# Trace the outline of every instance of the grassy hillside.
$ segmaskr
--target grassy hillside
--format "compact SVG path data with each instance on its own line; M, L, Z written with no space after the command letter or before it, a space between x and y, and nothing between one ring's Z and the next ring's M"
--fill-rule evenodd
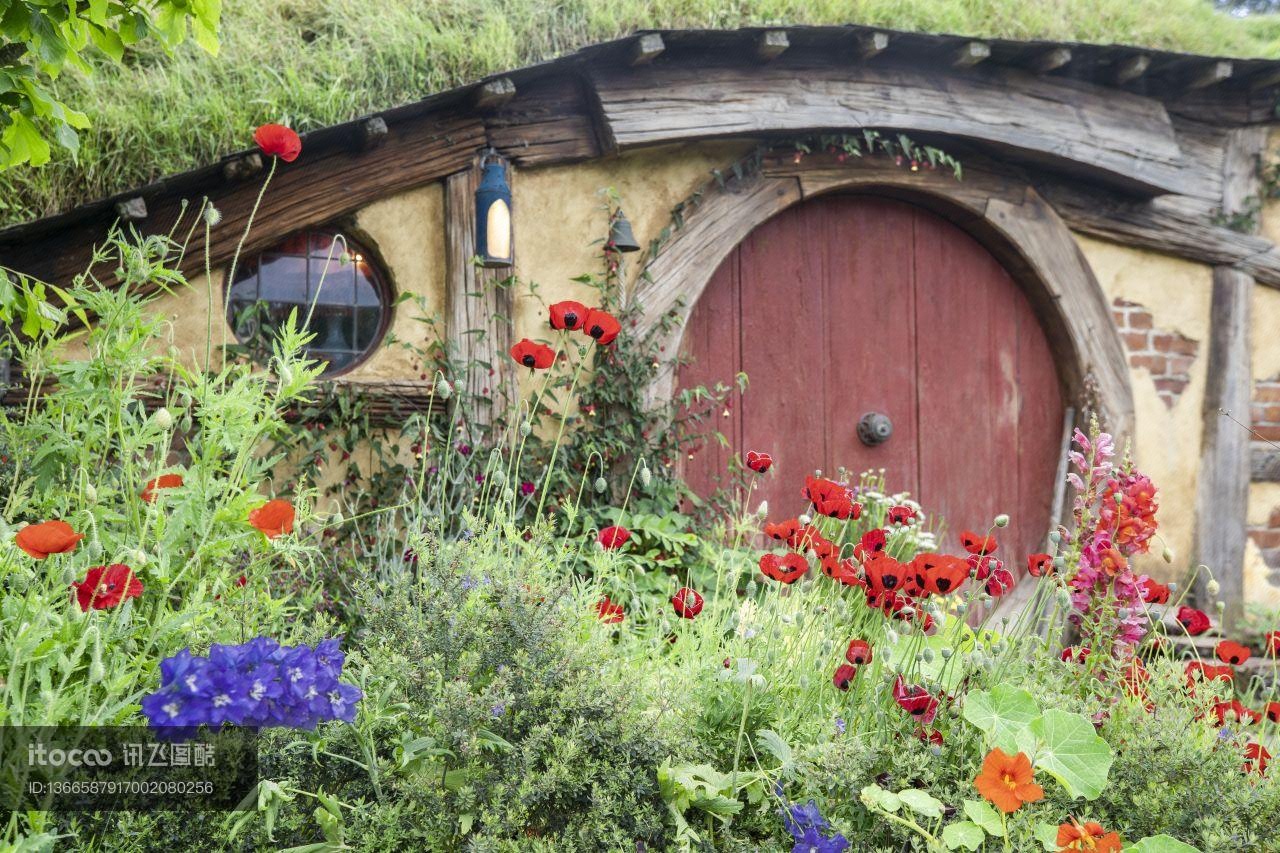
M157 50L138 52L123 67L105 66L91 76L67 75L58 84L67 101L89 113L95 125L85 136L77 163L65 156L38 170L22 169L0 174L0 224L39 217L197 165L248 143L252 126L273 119L307 130L401 103L492 73L562 54L587 44L654 27L730 27L759 24L861 23L897 28L976 35L1121 43L1234 56L1280 56L1280 25L1273 17L1241 20L1214 11L1207 0L415 0L224 0L222 54L212 58L189 44L170 57Z

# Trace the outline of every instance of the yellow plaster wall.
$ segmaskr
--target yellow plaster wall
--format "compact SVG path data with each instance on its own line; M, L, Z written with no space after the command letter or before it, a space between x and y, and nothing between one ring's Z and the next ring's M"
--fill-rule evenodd
M1202 343L1190 373L1191 382L1171 408L1160 399L1150 373L1144 368L1130 369L1135 408L1134 460L1139 468L1152 477L1161 491L1159 519L1162 536L1175 553L1172 566L1164 563L1157 553L1141 560L1139 569L1162 579L1181 579L1191 554L1197 473L1199 461L1212 277L1208 266L1084 236L1075 236L1110 303L1118 298L1144 306L1152 314L1155 327L1179 333Z

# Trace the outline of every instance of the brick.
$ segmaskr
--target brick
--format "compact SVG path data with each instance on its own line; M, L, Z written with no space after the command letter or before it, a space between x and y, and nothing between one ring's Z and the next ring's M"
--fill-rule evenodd
M1249 530L1249 538L1261 549L1280 548L1280 530L1263 529L1253 528Z
M1158 392L1165 393L1170 393L1176 396L1180 396L1185 390L1190 381L1184 378L1168 377L1160 377L1153 380Z
M1190 370L1195 361L1195 357L1183 355L1170 355L1168 358L1168 371L1169 375L1183 377L1189 377Z
M1253 395L1254 402L1271 403L1280 403L1280 383L1261 382L1255 384Z
M1124 298L1116 297L1112 304L1117 307L1129 308L1130 307L1139 308L1143 307L1138 303L1122 299Z
M1117 327L1122 330L1126 328L1128 324L1127 317L1127 313L1122 311L1113 311L1113 319Z
M1273 528L1280 529L1280 505L1276 505L1272 510L1268 520L1268 527Z
M1255 420L1260 423L1269 424L1280 424L1280 404L1269 404L1261 406L1252 406L1252 413Z
M1154 327L1153 318L1149 312L1143 311L1135 311L1130 313L1128 320L1128 326L1133 329L1151 329Z
M1260 438L1267 441L1275 441L1280 442L1280 426L1262 425L1253 425L1253 431Z
M1154 376L1163 376L1167 371L1168 362L1166 357L1161 355L1133 355L1130 359L1131 366L1135 368L1145 368Z
M1199 343L1180 334L1166 333L1152 335L1153 348L1158 351L1190 356L1194 356L1198 353Z
M1150 337L1148 333L1144 332L1132 332L1126 331L1122 333L1122 338L1127 349L1132 353L1144 352L1150 350Z

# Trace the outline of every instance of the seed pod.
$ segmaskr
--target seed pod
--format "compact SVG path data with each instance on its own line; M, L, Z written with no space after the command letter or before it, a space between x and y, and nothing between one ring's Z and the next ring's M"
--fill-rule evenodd
M1219 582L1215 580L1210 580L1206 585L1206 592L1211 597L1216 597L1220 591L1220 586Z
M173 426L173 418L167 408L161 407L154 412L153 419L156 425L162 430L168 431Z
M646 464L641 467L639 473L639 477L642 487L647 488L651 485L652 477L650 470Z
M211 204L205 208L203 216L208 227L215 227L222 221L222 214L216 207Z
M447 400L453 395L453 388L442 375L438 380L436 387L436 394L443 400Z
M1010 517L1006 514L1001 513L994 518L994 523L997 528L1003 528L1007 527L1010 521Z
M597 493L601 493L605 492L608 486L607 482L604 477L598 477L594 483L594 488Z
M526 437L530 435L532 431L532 426L528 420L521 422L519 429L522 436Z

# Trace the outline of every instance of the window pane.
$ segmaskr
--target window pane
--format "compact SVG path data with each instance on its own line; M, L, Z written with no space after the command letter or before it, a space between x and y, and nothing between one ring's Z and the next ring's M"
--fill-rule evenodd
M305 258L264 254L260 272L260 298L270 303L302 304L306 299L307 263Z
M352 350L357 348L352 338L351 319L351 309L346 306L335 306L317 305L312 316L310 329L316 335L310 346L313 351L328 350Z

